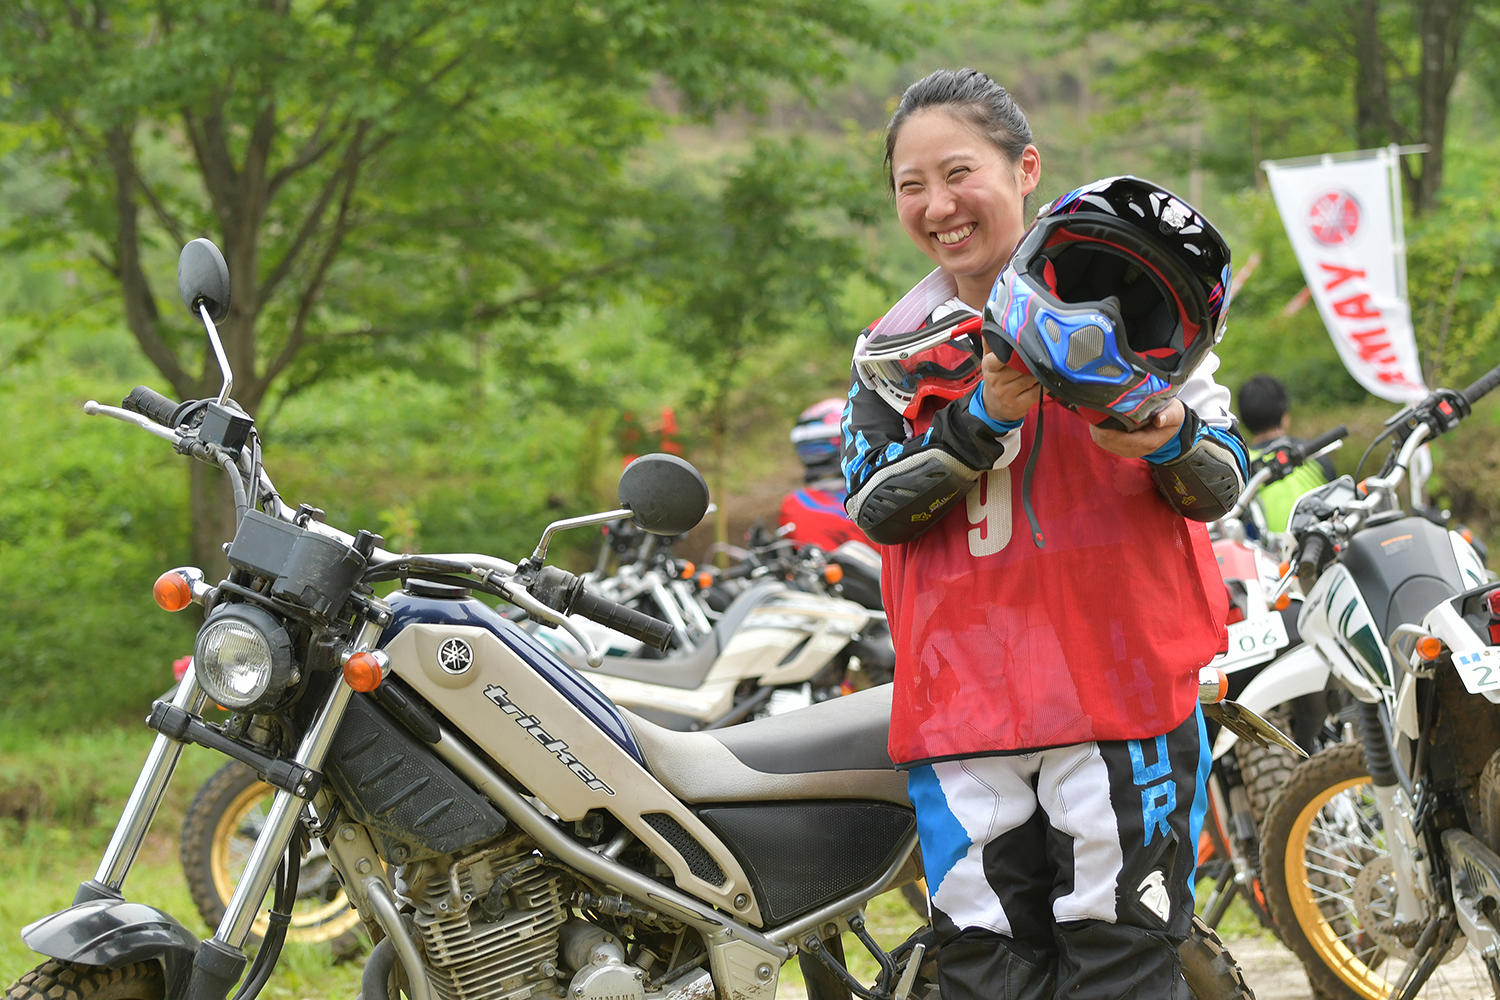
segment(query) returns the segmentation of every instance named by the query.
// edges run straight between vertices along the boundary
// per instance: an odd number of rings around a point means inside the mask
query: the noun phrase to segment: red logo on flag
[[[1309,232],[1316,241],[1325,246],[1335,246],[1343,244],[1356,233],[1360,220],[1359,202],[1345,190],[1331,190],[1314,199],[1309,215]]]

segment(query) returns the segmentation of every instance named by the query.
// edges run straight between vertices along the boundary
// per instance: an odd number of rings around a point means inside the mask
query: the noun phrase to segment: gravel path
[[[1226,940],[1226,946],[1243,971],[1246,980],[1257,1000],[1308,1000],[1312,992],[1302,966],[1293,954],[1270,935],[1260,936],[1232,937]]]

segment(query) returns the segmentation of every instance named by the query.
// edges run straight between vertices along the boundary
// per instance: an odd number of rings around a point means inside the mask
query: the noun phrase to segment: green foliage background
[[[881,130],[902,87],[937,65],[976,64],[1009,86],[1027,110],[1045,159],[1039,202],[1096,176],[1135,171],[1193,197],[1230,239],[1238,268],[1259,261],[1233,306],[1219,380],[1231,388],[1259,370],[1280,374],[1297,400],[1293,429],[1308,436],[1341,421],[1353,431],[1337,462],[1347,472],[1394,407],[1372,399],[1345,373],[1313,308],[1289,309],[1304,284],[1257,166],[1260,160],[1355,148],[1347,80],[1288,41],[1296,6],[1264,0],[1265,19],[1237,24],[1230,35],[1163,35],[1149,26],[1155,5],[1076,0],[1073,22],[1111,26],[1081,39],[1062,31],[1056,5],[910,4],[873,3],[885,24],[909,26],[895,54],[831,47],[849,75],[820,89],[772,83],[747,111],[722,100],[732,66],[678,59],[690,106],[647,145],[626,155],[619,134],[599,135],[602,150],[629,161],[639,225],[674,238],[620,277],[610,272],[564,298],[474,322],[464,280],[506,273],[507,254],[535,261],[542,284],[577,263],[559,237],[588,231],[588,207],[620,195],[613,186],[579,202],[587,183],[551,184],[540,160],[492,183],[511,184],[527,225],[467,242],[476,220],[457,196],[442,215],[411,218],[400,211],[430,174],[394,160],[373,205],[386,228],[367,233],[363,261],[320,306],[323,327],[340,328],[374,317],[400,316],[399,336],[383,342],[353,337],[309,354],[257,413],[271,472],[287,499],[323,507],[334,524],[379,530],[393,547],[525,554],[549,520],[613,506],[613,483],[628,445],[619,428],[627,411],[651,426],[671,406],[687,456],[709,472],[728,536],[765,517],[800,475],[785,435],[800,408],[846,389],[851,337],[930,267],[896,225],[880,178]],[[102,212],[99,204],[73,200],[59,216],[61,189],[35,169],[35,132],[0,127],[0,410],[10,422],[0,444],[0,727],[49,732],[80,724],[139,720],[193,640],[194,622],[158,611],[148,591],[161,570],[190,561],[186,463],[155,437],[81,413],[85,398],[115,403],[137,382],[165,387],[126,330],[116,301],[81,247],[41,239],[62,217]],[[1500,248],[1494,67],[1474,58],[1455,88],[1442,196],[1428,213],[1407,219],[1409,296],[1429,383],[1460,386],[1500,359],[1500,308],[1493,288]],[[1500,433],[1493,403],[1437,449],[1439,498],[1487,536],[1500,509]],[[164,240],[150,246],[149,277],[168,283],[177,247]],[[515,107],[515,128],[537,130],[568,107]],[[199,359],[193,327],[183,315],[176,330],[183,357]],[[583,559],[592,537],[565,537],[562,558]],[[162,131],[147,138],[148,156],[182,140]],[[1494,35],[1494,4],[1481,2],[1476,25]],[[173,198],[191,205],[196,183],[184,177]],[[465,177],[455,194],[476,193],[484,178]],[[656,99],[669,106],[681,96],[661,87]]]

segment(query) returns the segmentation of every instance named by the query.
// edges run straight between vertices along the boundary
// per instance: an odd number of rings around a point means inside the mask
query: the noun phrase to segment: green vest
[[[1274,532],[1285,532],[1291,511],[1297,499],[1318,486],[1325,484],[1327,480],[1317,460],[1310,460],[1295,468],[1286,478],[1262,487],[1256,493],[1255,502],[1261,509],[1267,529]],[[1271,442],[1266,445],[1250,447],[1251,461],[1273,450],[1277,443]]]

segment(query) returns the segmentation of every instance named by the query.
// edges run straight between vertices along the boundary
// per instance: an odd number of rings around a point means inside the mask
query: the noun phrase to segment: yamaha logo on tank
[[[444,640],[438,648],[437,657],[439,665],[445,672],[452,674],[462,674],[472,666],[474,657],[472,649],[466,641],[457,637],[451,637]]]

